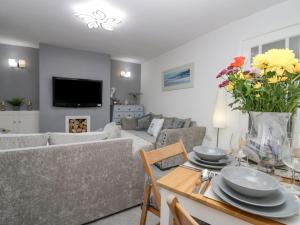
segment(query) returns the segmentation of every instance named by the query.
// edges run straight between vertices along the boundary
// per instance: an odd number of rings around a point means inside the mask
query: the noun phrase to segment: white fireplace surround
[[[69,124],[70,120],[83,119],[87,121],[87,132],[90,132],[91,131],[90,122],[90,116],[79,116],[75,115],[77,116],[65,116],[65,131],[66,133],[70,133],[69,128]]]

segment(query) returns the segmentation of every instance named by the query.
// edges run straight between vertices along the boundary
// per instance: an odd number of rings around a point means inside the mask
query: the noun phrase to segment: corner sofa
[[[174,117],[163,117],[161,114],[157,115],[150,113],[140,118],[121,118],[121,125],[122,129],[144,140],[149,142],[153,144],[153,149],[163,147],[174,143],[181,139],[183,142],[187,151],[187,152],[191,152],[194,146],[197,146],[202,144],[206,131],[206,127],[197,126],[197,123],[188,119],[181,119]],[[148,133],[147,130],[153,118],[159,118],[164,119],[164,123],[162,128],[159,134],[156,138]],[[165,170],[183,163],[181,157],[176,156],[169,159],[160,162],[155,165],[161,170]],[[142,121],[143,125],[138,124],[140,119]],[[148,119],[145,123],[145,117],[148,117]]]
[[[84,142],[84,138],[74,137],[81,142],[49,145],[51,134],[13,135],[0,135],[0,211],[0,224],[11,225],[80,225],[103,217],[142,203],[144,176],[142,164],[137,153],[139,148],[152,148],[151,144],[139,138],[125,132],[124,137],[106,140],[92,140],[88,137],[88,142]],[[60,141],[64,138],[58,138],[52,135],[52,141]],[[95,137],[101,138],[101,134]]]

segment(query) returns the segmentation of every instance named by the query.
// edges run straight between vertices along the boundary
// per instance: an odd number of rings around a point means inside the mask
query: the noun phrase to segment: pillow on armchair
[[[153,119],[151,122],[151,123],[147,131],[147,133],[148,133],[156,138],[157,138],[157,137],[159,134],[163,126],[164,120],[165,119]]]

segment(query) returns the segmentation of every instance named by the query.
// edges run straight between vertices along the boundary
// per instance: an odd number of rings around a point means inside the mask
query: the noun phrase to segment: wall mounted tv
[[[53,97],[53,106],[60,107],[102,107],[102,92],[103,82],[100,80],[76,79],[72,78],[58,77],[52,77]]]

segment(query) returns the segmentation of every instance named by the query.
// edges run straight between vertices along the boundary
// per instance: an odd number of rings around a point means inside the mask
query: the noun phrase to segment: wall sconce
[[[24,59],[20,59],[18,62],[18,67],[21,68],[25,68],[26,66],[26,61]]]
[[[25,68],[26,66],[26,61],[23,59],[18,60],[18,61],[15,59],[11,59],[13,58],[9,59],[8,60],[9,67],[14,68],[18,68],[16,67],[21,68]]]
[[[131,76],[131,72],[127,71],[121,71],[120,76],[124,78],[130,78]]]
[[[13,68],[18,67],[18,63],[17,63],[16,59],[8,59],[8,61],[9,67]]]

